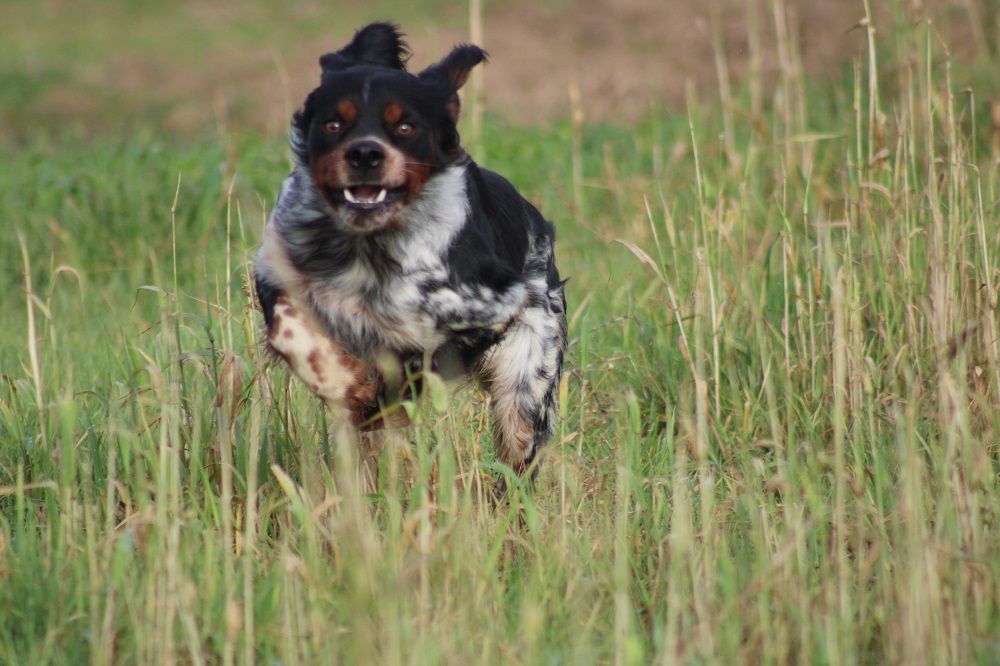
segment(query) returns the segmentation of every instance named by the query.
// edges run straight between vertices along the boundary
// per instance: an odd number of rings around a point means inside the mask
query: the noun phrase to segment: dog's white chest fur
[[[394,349],[434,350],[443,342],[444,337],[424,305],[426,297],[418,287],[421,274],[439,279],[447,275],[438,257],[427,255],[425,264],[404,275],[381,276],[362,259],[356,259],[351,267],[333,279],[311,284],[308,290],[314,307],[325,317],[332,328],[341,332],[351,331],[350,339],[380,341],[376,346]]]
[[[310,275],[294,267],[283,244],[282,235],[294,221],[323,214],[312,207],[322,203],[317,196],[303,196],[302,188],[309,187],[309,181],[294,173],[287,179],[272,217],[267,226],[257,260],[257,268],[285,292],[297,295],[299,301],[309,303],[334,336],[348,344],[354,353],[366,356],[380,348],[434,351],[448,337],[440,324],[440,315],[452,309],[467,308],[471,299],[496,299],[499,295],[450,284],[445,259],[448,247],[468,215],[465,175],[461,168],[450,168],[428,181],[424,191],[406,208],[399,232],[377,242],[378,259],[363,251],[351,256],[328,275]],[[500,314],[509,318],[513,313],[504,311]],[[523,293],[513,295],[523,299]]]

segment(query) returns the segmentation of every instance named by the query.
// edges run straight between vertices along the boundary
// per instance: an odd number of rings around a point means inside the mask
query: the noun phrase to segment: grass
[[[300,385],[262,355],[259,317],[247,297],[248,262],[288,162],[283,142],[247,132],[179,139],[150,129],[126,136],[32,133],[0,147],[0,280],[6,315],[0,324],[0,661],[8,663],[936,663],[996,663],[1000,650],[1000,365],[997,336],[999,150],[982,101],[995,90],[969,91],[930,23],[898,21],[872,33],[872,49],[841,80],[817,84],[803,78],[790,40],[776,81],[754,78],[719,101],[691,103],[687,113],[659,112],[633,128],[568,123],[519,129],[485,118],[481,162],[507,175],[558,224],[560,265],[568,277],[572,342],[560,424],[533,492],[512,491],[511,506],[494,509],[484,497],[496,475],[483,406],[473,390],[459,391],[445,409],[415,403],[416,425],[385,448],[378,493],[359,493],[353,445]]]

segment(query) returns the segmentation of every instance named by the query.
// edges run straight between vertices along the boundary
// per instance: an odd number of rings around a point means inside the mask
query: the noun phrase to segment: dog
[[[284,182],[254,262],[256,288],[269,346],[312,391],[363,431],[405,423],[405,414],[389,405],[407,396],[426,366],[447,378],[466,376],[478,380],[489,395],[496,457],[519,475],[534,474],[536,454],[552,433],[558,417],[558,395],[567,334],[565,290],[554,260],[555,227],[502,176],[478,166],[463,149],[456,126],[460,111],[459,92],[474,67],[488,59],[485,50],[471,44],[458,45],[439,62],[414,75],[405,68],[410,52],[397,25],[377,22],[358,30],[348,46],[320,57],[321,80],[292,118],[289,135],[295,166]]]

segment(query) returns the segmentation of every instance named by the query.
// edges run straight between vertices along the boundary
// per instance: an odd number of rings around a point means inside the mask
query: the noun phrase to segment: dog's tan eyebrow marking
[[[357,107],[351,100],[344,100],[337,104],[337,111],[343,121],[350,123],[354,121],[357,116]]]
[[[387,124],[394,125],[402,119],[403,115],[403,107],[399,104],[395,102],[391,102],[385,108],[383,114],[383,118]]]

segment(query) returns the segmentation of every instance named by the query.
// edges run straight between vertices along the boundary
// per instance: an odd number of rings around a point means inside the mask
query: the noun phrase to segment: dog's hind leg
[[[498,459],[509,466],[520,476],[533,469],[532,465],[539,449],[551,435],[558,419],[558,394],[563,356],[566,340],[566,322],[562,286],[551,289],[539,289],[529,306],[511,324],[499,342],[487,352],[479,367],[479,375],[491,397],[494,442]],[[503,491],[502,479],[497,489]]]

